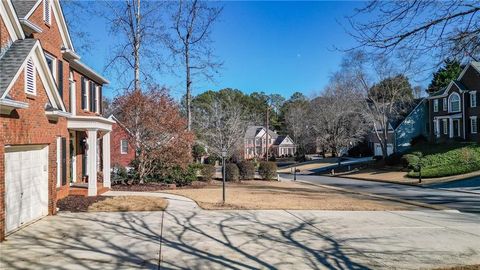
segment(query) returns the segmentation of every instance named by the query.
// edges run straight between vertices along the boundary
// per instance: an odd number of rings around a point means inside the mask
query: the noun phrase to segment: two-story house
[[[280,136],[273,131],[269,130],[268,132],[268,136],[265,128],[261,126],[248,126],[245,134],[243,147],[244,155],[244,159],[248,160],[256,158],[265,158],[266,152],[268,146],[269,152],[269,156],[282,157],[287,156],[291,156],[295,155],[296,151],[296,146],[292,139],[288,136]]]
[[[1,0],[0,5],[0,199],[0,241],[6,235],[35,220],[49,214],[55,214],[57,200],[66,196],[73,190],[71,186],[78,182],[86,194],[93,195],[110,187],[110,133],[113,122],[101,116],[102,108],[102,85],[109,83],[106,79],[82,62],[80,56],[76,53],[58,0],[17,1]]]
[[[470,62],[463,70],[457,79],[450,82],[447,87],[433,94],[429,98],[429,119],[431,128],[430,139],[435,142],[440,142],[452,140],[468,141],[473,142],[480,142],[479,128],[478,121],[480,117],[480,105],[478,101],[480,94],[480,62]]]

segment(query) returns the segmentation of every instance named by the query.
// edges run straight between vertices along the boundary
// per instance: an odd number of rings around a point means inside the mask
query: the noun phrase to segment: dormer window
[[[460,112],[461,110],[461,106],[460,98],[459,94],[455,93],[452,93],[449,98],[449,112]]]
[[[47,24],[51,24],[51,9],[50,0],[43,0],[44,16],[44,22]]]
[[[33,60],[29,58],[26,65],[25,70],[25,91],[27,94],[36,95],[36,73],[35,66]]]

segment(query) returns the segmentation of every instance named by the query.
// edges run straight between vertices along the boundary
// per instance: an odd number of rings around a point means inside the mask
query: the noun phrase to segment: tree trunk
[[[188,42],[185,46],[185,55],[186,75],[186,100],[187,120],[187,130],[191,132],[191,126],[192,122],[191,115],[192,117],[191,110],[191,78],[189,58],[189,49]]]
[[[140,47],[140,25],[141,19],[140,14],[140,0],[137,0],[137,10],[135,15],[136,17],[135,39],[134,42],[134,85],[135,91],[140,89],[140,79],[139,81],[140,73],[140,57],[139,53]]]

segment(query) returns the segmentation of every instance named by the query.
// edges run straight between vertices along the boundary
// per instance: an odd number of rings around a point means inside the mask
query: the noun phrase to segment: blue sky
[[[195,95],[207,90],[216,90],[228,87],[236,88],[248,93],[255,91],[263,91],[267,93],[278,93],[287,98],[296,90],[310,96],[322,90],[328,81],[330,74],[337,69],[343,54],[334,49],[336,45],[344,48],[354,45],[352,40],[339,23],[344,22],[344,16],[351,14],[354,7],[362,6],[362,2],[271,2],[251,1],[249,2],[221,2],[224,8],[221,18],[214,28],[212,37],[215,54],[224,62],[224,66],[215,82],[199,81],[194,82],[193,89]],[[113,37],[108,32],[108,27],[103,20],[90,18],[82,25],[90,34],[96,45],[94,53],[83,55],[83,61],[100,71],[105,67]],[[170,88],[172,95],[179,99],[183,93],[183,78],[167,73],[154,73],[155,81]],[[111,86],[106,88],[106,95],[112,97],[115,86],[115,78],[109,78],[112,82]]]

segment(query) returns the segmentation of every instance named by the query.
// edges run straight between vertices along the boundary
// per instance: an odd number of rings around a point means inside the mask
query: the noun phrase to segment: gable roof
[[[73,43],[72,43],[66,22],[63,13],[61,6],[60,1],[56,0],[55,1],[51,1],[51,5],[54,16],[59,28],[60,35],[64,44],[63,45],[68,49],[74,51]],[[28,19],[42,2],[42,0],[30,1],[32,0],[23,1],[25,0],[18,0],[12,1],[16,12],[19,19],[23,21],[28,20]]]
[[[246,131],[245,134],[245,138],[253,138],[257,136],[263,129],[264,132],[265,128],[264,126],[248,126]],[[278,134],[270,130],[269,131],[269,136],[274,139],[278,138]]]
[[[3,97],[8,88],[13,81],[16,74],[23,64],[33,48],[37,41],[38,40],[32,39],[16,40],[0,60],[0,70],[3,72],[0,72],[0,97]]]
[[[0,70],[3,70],[0,74],[0,99],[8,98],[8,95],[10,90],[20,74],[23,70],[29,56],[33,60],[35,67],[43,85],[44,85],[48,99],[52,108],[61,111],[66,112],[66,110],[62,99],[59,93],[54,79],[48,67],[44,53],[39,41],[35,39],[16,40],[0,60]]]
[[[414,100],[417,102],[415,106],[413,106],[413,107],[407,116],[403,119],[398,124],[395,128],[396,131],[405,121],[407,119],[421,106],[426,103],[425,102],[426,98],[423,98],[419,99]]]
[[[34,1],[25,1],[15,0],[17,1],[12,1],[12,3],[19,18],[24,18],[33,10],[35,6],[39,4],[41,1],[36,0]]]
[[[25,35],[18,19],[14,8],[11,2],[9,1],[0,1],[0,19],[4,21],[6,27],[9,35],[11,37],[12,41],[13,42],[19,39],[24,39]]]

